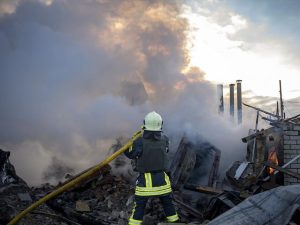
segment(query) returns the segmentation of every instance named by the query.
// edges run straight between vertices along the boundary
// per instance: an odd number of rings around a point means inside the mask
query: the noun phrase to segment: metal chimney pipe
[[[280,95],[280,106],[281,114],[281,118],[284,119],[284,107],[282,97],[282,93],[281,80],[279,80]]]
[[[230,115],[233,119],[234,117],[234,88],[235,84],[229,84],[230,88]]]
[[[241,84],[242,80],[236,80],[237,86],[237,109],[238,113],[237,111],[238,115],[238,124],[241,124],[242,122],[242,95]]]
[[[217,95],[219,103],[218,108],[218,112],[219,114],[223,114],[224,112],[224,106],[223,91],[223,84],[218,84],[217,87]]]

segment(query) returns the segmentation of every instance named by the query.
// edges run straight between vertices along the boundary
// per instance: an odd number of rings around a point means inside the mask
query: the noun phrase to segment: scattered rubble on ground
[[[24,180],[23,180],[16,174],[14,166],[10,163],[9,158],[10,153],[6,151],[0,150],[0,211],[0,224],[6,224],[21,211],[38,199],[40,197],[37,192],[29,187]],[[29,215],[23,220],[18,224],[23,225],[30,225],[34,224],[36,225],[65,224],[53,217],[57,217],[55,212],[46,205],[41,205],[34,213]],[[40,188],[40,190],[49,190],[53,187],[46,188],[45,186]],[[43,191],[43,194],[47,193]],[[52,215],[52,218],[48,216]]]

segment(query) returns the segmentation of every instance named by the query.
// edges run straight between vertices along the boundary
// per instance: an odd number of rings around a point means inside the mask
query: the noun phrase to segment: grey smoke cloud
[[[36,184],[42,182],[42,174],[52,174],[49,170],[63,164],[65,168],[85,169],[98,162],[105,157],[109,148],[116,138],[122,136],[129,137],[141,124],[146,113],[155,110],[162,114],[166,131],[175,142],[185,133],[192,135],[200,134],[224,151],[229,149],[230,154],[243,147],[239,140],[246,127],[233,128],[227,118],[223,119],[217,116],[216,86],[205,80],[205,73],[199,69],[193,69],[188,73],[181,73],[182,69],[188,62],[185,33],[189,28],[186,20],[180,16],[181,10],[180,5],[171,1],[100,1],[94,0],[84,1],[74,0],[54,1],[24,0],[14,2],[15,11],[6,14],[0,6],[1,15],[0,20],[0,102],[1,106],[0,117],[1,128],[0,133],[0,144],[3,149],[12,151],[12,159],[21,176],[31,184]]]
[[[67,167],[69,166],[64,165],[64,163],[55,157],[53,157],[50,166],[44,171],[43,176],[44,179],[47,180],[55,179],[55,181],[58,180],[62,180],[65,176],[65,175],[70,173],[74,173],[74,169]]]

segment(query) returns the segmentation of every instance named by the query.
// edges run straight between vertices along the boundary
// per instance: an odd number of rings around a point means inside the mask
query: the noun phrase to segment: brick
[[[291,172],[298,173],[298,170],[295,168],[291,168],[289,169]]]
[[[292,158],[285,158],[283,163],[285,164],[289,162]],[[285,168],[289,168],[290,165],[289,165]]]
[[[284,184],[285,182],[285,186],[286,185],[296,184],[296,181],[292,180],[293,181],[289,180],[285,180]]]
[[[300,144],[300,140],[295,141],[298,143],[296,144]]]
[[[289,136],[290,138],[290,140],[300,140],[300,136]]]
[[[292,159],[296,157],[297,155],[284,154],[284,164],[288,162]],[[292,163],[299,163],[300,165],[300,158],[297,159],[297,160]]]
[[[285,167],[287,169],[291,168],[291,164]],[[287,163],[286,161],[285,163]]]
[[[293,177],[290,176],[286,174],[284,174],[284,181],[286,181],[291,182],[293,178]]]
[[[294,126],[294,130],[298,130],[299,131],[300,130],[300,126],[299,125],[295,125],[297,126]]]
[[[286,145],[286,143],[284,146],[284,150],[288,150],[291,149],[291,145]]]
[[[285,185],[289,185],[290,182],[289,179],[284,179],[284,183]]]
[[[291,130],[291,129],[290,125],[287,125],[287,124],[283,126],[283,129],[284,131]]]
[[[284,163],[288,162],[289,161],[293,158],[293,156],[289,154],[284,154]]]
[[[296,156],[297,152],[298,151],[294,150],[285,149],[284,152],[285,154],[289,154],[293,156],[293,157]]]
[[[290,145],[290,149],[299,150],[300,150],[300,145]],[[299,151],[299,153],[300,153],[300,152]]]
[[[295,178],[285,174],[284,176],[284,180],[289,182],[293,182],[296,183],[297,182],[297,178]]]
[[[290,183],[297,183],[297,179],[290,176],[286,177],[286,176],[285,174],[284,181],[285,183],[289,182]]]
[[[297,144],[298,141],[300,144],[300,141],[292,140],[284,140],[284,145],[295,144]]]
[[[297,179],[291,178],[287,180],[284,182],[287,183],[293,184],[297,183]]]
[[[299,134],[299,132],[297,131],[284,131],[284,134],[291,136],[298,136]]]
[[[284,137],[284,140],[290,140],[290,136],[286,135],[282,136]]]
[[[295,168],[300,169],[300,164],[296,163],[292,163],[291,165],[290,163],[291,168]],[[298,169],[297,174],[299,171]]]

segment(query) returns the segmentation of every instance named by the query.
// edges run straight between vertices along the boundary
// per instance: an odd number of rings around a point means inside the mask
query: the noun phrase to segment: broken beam
[[[296,119],[299,117],[300,117],[300,114],[297,115],[284,120],[285,122]]]
[[[184,188],[195,191],[208,194],[220,194],[224,192],[222,190],[218,190],[211,187],[198,186],[187,184],[183,186],[185,187]]]
[[[257,132],[241,139],[243,143],[246,143],[251,140],[259,136],[267,135],[273,133],[274,131],[273,127],[263,130]]]
[[[246,106],[254,109],[262,112],[266,114],[270,115],[279,119],[281,119],[281,117],[275,114],[268,112],[257,107],[252,106],[245,103],[242,104]]]
[[[202,213],[195,209],[189,205],[186,204],[178,199],[174,197],[174,199],[173,200],[180,205],[188,212],[197,218],[203,219],[203,217]]]
[[[281,167],[269,162],[265,162],[264,165],[270,167],[279,171],[283,173],[285,173],[289,175],[298,179],[300,179],[300,174],[292,172],[292,171],[286,169]]]

